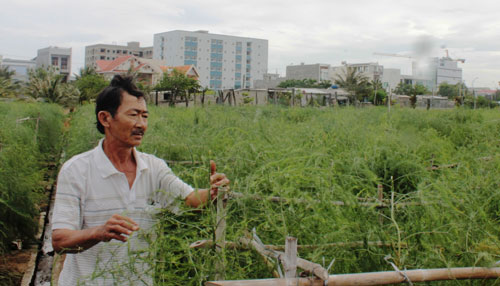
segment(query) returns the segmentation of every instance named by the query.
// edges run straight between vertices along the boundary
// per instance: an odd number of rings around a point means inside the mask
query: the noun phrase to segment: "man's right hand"
[[[126,242],[128,238],[127,236],[131,235],[133,231],[139,230],[138,224],[131,219],[125,216],[114,214],[105,224],[95,228],[94,236],[98,241],[102,241],[107,242],[114,239]]]

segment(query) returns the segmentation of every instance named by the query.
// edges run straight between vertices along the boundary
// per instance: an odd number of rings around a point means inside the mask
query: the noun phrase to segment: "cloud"
[[[378,61],[394,67],[399,64],[402,69],[407,69],[408,60],[374,57],[373,52],[401,53],[415,51],[414,43],[423,36],[430,37],[435,48],[430,52],[437,56],[444,56],[444,51],[438,48],[444,44],[454,57],[466,58],[467,62],[463,65],[466,81],[478,77],[477,83],[491,86],[494,78],[500,79],[500,71],[495,63],[500,63],[498,31],[500,20],[497,14],[500,4],[493,0],[459,1],[444,0],[440,1],[431,0],[409,1],[383,0],[376,1],[362,0],[343,1],[339,0],[317,0],[288,2],[273,0],[236,1],[222,0],[209,1],[199,0],[184,1],[162,0],[145,0],[140,2],[128,0],[114,1],[104,1],[90,0],[85,2],[56,0],[7,0],[0,11],[0,54],[17,55],[27,58],[35,57],[37,49],[50,45],[72,45],[74,54],[73,59],[75,72],[83,59],[84,46],[99,43],[113,43],[124,44],[129,41],[140,41],[142,46],[152,45],[153,34],[173,30],[208,30],[213,33],[269,39],[269,71],[285,71],[286,65],[300,62],[338,65],[343,59],[349,62],[362,61]]]

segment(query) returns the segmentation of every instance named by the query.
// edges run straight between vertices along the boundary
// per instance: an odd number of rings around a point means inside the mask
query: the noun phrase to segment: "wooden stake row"
[[[396,246],[392,243],[380,241],[354,241],[352,242],[339,242],[322,244],[314,245],[297,245],[297,250],[305,250],[323,248],[332,248],[336,247],[349,248],[366,247],[364,246],[373,247],[383,247],[390,248]],[[214,247],[213,240],[198,240],[200,241],[193,242],[190,246],[190,248],[210,248]],[[247,246],[237,242],[229,241],[224,242],[226,249],[231,249],[235,250],[240,249],[248,249]],[[285,251],[285,245],[270,245],[266,244],[265,247],[268,249],[279,251]],[[402,242],[401,247],[403,248],[407,248],[407,244]]]

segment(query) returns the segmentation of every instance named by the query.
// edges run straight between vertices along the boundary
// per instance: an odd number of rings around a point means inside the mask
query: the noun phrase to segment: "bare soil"
[[[22,250],[15,250],[5,254],[0,255],[0,285],[20,285],[22,278],[28,267],[31,255],[31,249],[24,249]]]

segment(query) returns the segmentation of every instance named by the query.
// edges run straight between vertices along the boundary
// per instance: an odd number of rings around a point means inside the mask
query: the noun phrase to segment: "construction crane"
[[[460,63],[465,63],[465,59],[462,58],[454,59],[449,56],[449,52],[448,49],[445,49],[446,57],[446,59],[453,61],[462,62]]]
[[[414,57],[406,55],[395,54],[389,53],[384,53],[374,52],[373,55],[389,56],[392,57],[401,57],[413,59]]]

